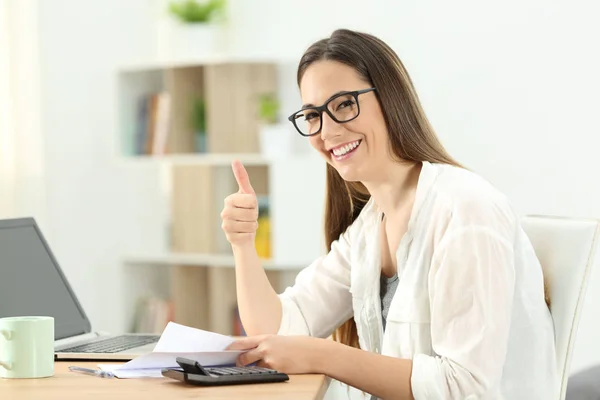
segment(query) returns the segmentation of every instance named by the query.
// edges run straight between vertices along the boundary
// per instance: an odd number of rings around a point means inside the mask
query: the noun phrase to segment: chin
[[[328,151],[321,151],[323,157],[327,163],[333,167],[344,180],[348,182],[352,182],[361,181],[364,176],[364,171],[360,171],[363,169],[359,168],[355,165],[344,165],[336,162]]]
[[[348,182],[357,182],[362,180],[361,177],[362,174],[354,168],[342,167],[344,168],[338,168],[335,164],[331,164],[337,171],[342,178],[343,179]]]

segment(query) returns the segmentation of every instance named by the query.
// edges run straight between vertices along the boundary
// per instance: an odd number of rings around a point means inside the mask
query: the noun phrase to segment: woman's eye
[[[309,121],[315,118],[318,118],[318,113],[314,112],[310,113],[305,115],[305,120],[308,121]]]
[[[339,110],[340,109],[352,106],[353,104],[354,106],[354,101],[350,100],[346,100],[344,101],[338,105],[337,109]]]

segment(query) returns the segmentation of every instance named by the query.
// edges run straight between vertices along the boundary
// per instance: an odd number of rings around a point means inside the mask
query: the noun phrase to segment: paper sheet
[[[108,364],[97,364],[103,370],[113,372],[117,378],[162,377],[161,369],[165,368],[178,367],[175,357],[183,357],[195,360],[204,366],[227,365],[235,364],[237,357],[245,351],[224,350],[228,345],[234,342],[233,338],[223,335],[169,322],[152,352],[134,359],[122,365]]]
[[[101,370],[106,371],[113,372],[116,377],[124,379],[133,378],[162,378],[161,369],[133,369],[129,370],[125,369],[119,369],[119,367],[122,367],[122,364],[98,364],[98,366]]]

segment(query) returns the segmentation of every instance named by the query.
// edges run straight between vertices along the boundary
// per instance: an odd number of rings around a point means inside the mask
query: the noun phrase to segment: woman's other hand
[[[245,338],[236,341],[227,348],[229,350],[249,350],[239,356],[237,362],[238,366],[243,366],[258,362],[259,366],[273,369],[288,374],[295,374],[318,373],[316,369],[318,362],[315,361],[318,355],[320,346],[322,345],[323,339],[305,336],[259,335]]]

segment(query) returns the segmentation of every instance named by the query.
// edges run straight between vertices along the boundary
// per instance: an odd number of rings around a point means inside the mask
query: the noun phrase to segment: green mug
[[[22,317],[14,317],[0,318],[0,378],[39,378],[54,376],[54,318],[45,316],[24,316]]]

